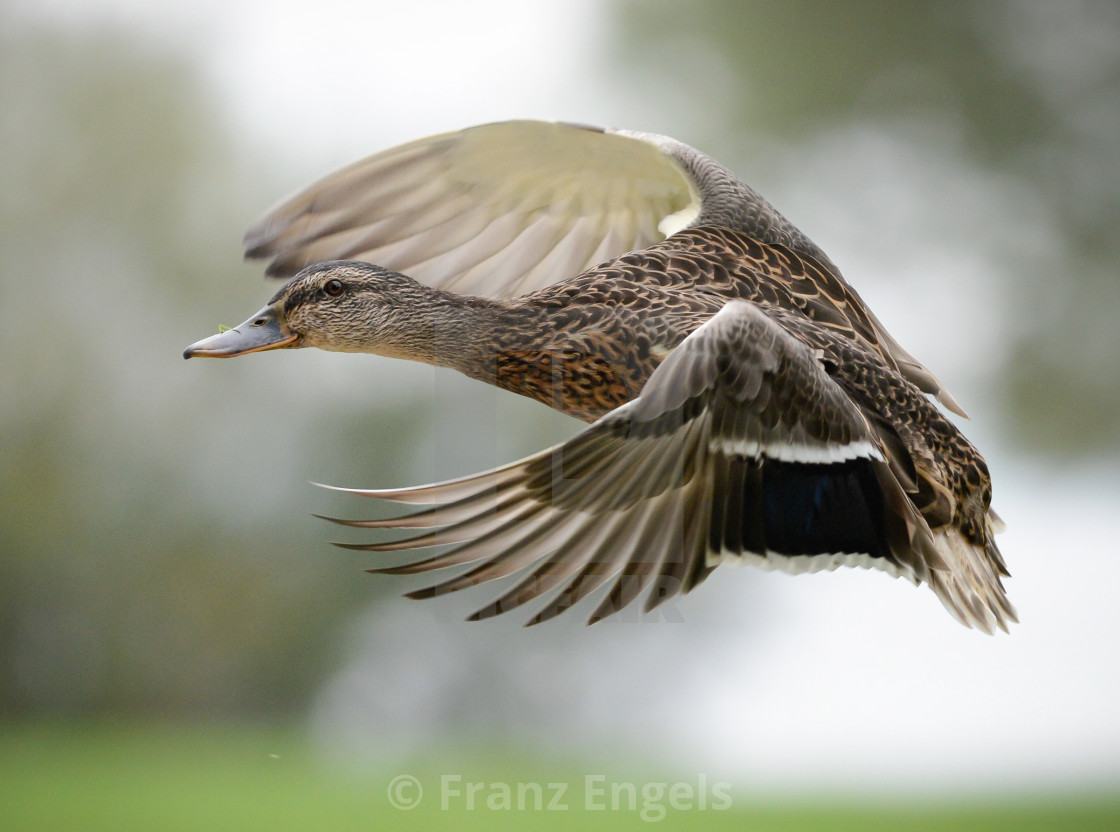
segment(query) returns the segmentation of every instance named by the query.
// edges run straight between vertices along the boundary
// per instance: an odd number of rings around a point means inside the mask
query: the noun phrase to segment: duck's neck
[[[632,367],[628,377],[625,367],[612,364],[608,355],[600,355],[560,336],[573,324],[563,325],[553,309],[517,301],[498,301],[425,288],[423,297],[410,304],[408,320],[390,345],[383,342],[371,351],[454,369],[472,378],[533,399],[588,422],[631,399],[652,367]]]
[[[413,308],[413,317],[407,332],[402,334],[401,343],[377,350],[381,353],[453,369],[493,385],[499,355],[510,348],[531,348],[530,343],[545,334],[533,323],[534,313],[531,309],[513,308],[509,303],[428,288],[423,303]]]

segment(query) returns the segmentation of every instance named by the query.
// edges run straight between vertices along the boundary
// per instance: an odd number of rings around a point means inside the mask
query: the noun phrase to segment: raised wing
[[[743,233],[763,243],[783,246],[818,263],[833,283],[848,287],[837,269],[816,245],[728,169],[696,149],[666,136],[542,121],[513,121],[485,125],[427,138],[384,151],[335,172],[272,208],[244,235],[246,257],[271,259],[266,274],[286,279],[312,263],[343,259],[363,260],[407,274],[429,285],[465,294],[504,299],[529,293],[633,250],[644,249],[687,227],[705,225]],[[937,379],[894,341],[869,310],[865,311],[881,344],[905,375],[956,413],[966,415]]]
[[[640,397],[616,409],[567,443],[491,472],[441,484],[400,490],[354,491],[375,498],[431,507],[398,519],[338,522],[374,529],[430,529],[418,535],[386,543],[345,545],[358,550],[391,551],[455,544],[449,551],[414,563],[370,571],[401,574],[468,565],[468,569],[410,596],[428,597],[523,572],[520,582],[473,617],[486,618],[545,595],[549,599],[530,624],[554,617],[610,581],[610,588],[591,617],[592,622],[614,613],[647,590],[646,610],[700,582],[721,561],[738,561],[795,572],[831,569],[843,564],[878,567],[892,574],[929,582],[948,609],[963,623],[989,631],[1015,617],[984,551],[933,532],[905,494],[886,451],[862,413],[825,371],[812,351],[752,304],[735,300],[686,339],[651,376]]]
[[[247,232],[244,243],[248,258],[272,258],[267,274],[277,277],[291,276],[310,263],[339,259],[362,260],[400,271],[430,285],[462,293],[502,298],[523,294],[568,277],[618,255],[657,242],[698,214],[700,197],[682,165],[657,144],[632,135],[561,123],[513,121],[476,127],[419,140],[367,158],[330,175],[274,207]]]

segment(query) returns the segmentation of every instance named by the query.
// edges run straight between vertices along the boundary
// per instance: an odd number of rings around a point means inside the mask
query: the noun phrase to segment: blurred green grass
[[[454,828],[459,830],[534,829],[643,829],[651,824],[637,811],[584,811],[579,787],[584,775],[576,770],[558,771],[556,765],[535,765],[489,752],[480,755],[463,780],[494,782],[568,782],[567,811],[497,810],[440,810],[438,796],[440,767],[431,760],[398,768],[416,774],[427,790],[423,804],[411,812],[392,808],[385,790],[395,772],[343,771],[318,759],[297,730],[243,725],[162,725],[77,721],[0,724],[0,826],[11,832],[83,830],[273,830],[300,829],[345,830]],[[673,811],[653,825],[666,829],[831,830],[1016,830],[1114,830],[1120,828],[1120,797],[1105,794],[1032,797],[1023,801],[1004,797],[955,803],[927,800],[913,804],[785,803],[734,794],[731,807],[722,811]]]

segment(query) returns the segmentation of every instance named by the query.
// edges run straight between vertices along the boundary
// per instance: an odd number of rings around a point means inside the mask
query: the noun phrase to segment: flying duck
[[[418,508],[404,517],[338,522],[362,528],[418,531],[409,537],[346,547],[382,553],[454,544],[450,549],[411,563],[369,571],[402,574],[462,566],[450,577],[408,595],[426,598],[519,573],[522,579],[471,618],[485,618],[542,599],[529,624],[552,618],[607,584],[589,621],[609,616],[644,593],[646,610],[696,586],[720,563],[743,563],[795,573],[860,565],[927,584],[959,622],[989,633],[1017,619],[1000,581],[1008,572],[993,537],[1002,524],[992,510],[990,475],[982,457],[937,406],[965,415],[938,379],[896,342],[821,249],[725,167],[694,148],[665,136],[563,123],[513,121],[443,134],[384,151],[329,175],[269,210],[245,235],[245,256],[269,260],[267,275],[288,280],[263,309],[239,326],[194,343],[184,356],[223,357],[295,347],[382,354],[451,368],[591,423],[570,441],[495,470],[440,484],[389,490],[341,489]]]

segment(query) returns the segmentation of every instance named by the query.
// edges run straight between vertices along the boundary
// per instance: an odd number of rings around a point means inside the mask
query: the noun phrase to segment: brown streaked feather
[[[613,580],[591,622],[615,612],[646,591],[648,610],[690,586],[714,563],[750,557],[780,569],[835,568],[845,557],[773,551],[776,526],[768,508],[767,470],[781,465],[825,467],[837,462],[864,467],[883,521],[883,550],[864,553],[866,564],[930,584],[952,613],[966,624],[988,631],[1014,618],[991,557],[934,531],[907,496],[866,415],[815,354],[820,349],[841,363],[860,348],[838,335],[817,334],[819,347],[811,348],[756,305],[734,301],[685,340],[652,375],[640,397],[610,413],[568,443],[512,465],[465,480],[408,490],[359,492],[373,497],[412,503],[453,499],[441,518],[438,508],[421,523],[446,522],[444,528],[399,542],[352,547],[373,550],[396,550],[458,542],[453,550],[416,563],[378,570],[400,574],[473,563],[469,571],[412,593],[409,597],[432,597],[527,570],[520,583],[474,616],[481,619],[557,592],[530,623],[547,620]],[[914,389],[898,399],[897,408],[934,408]]]

